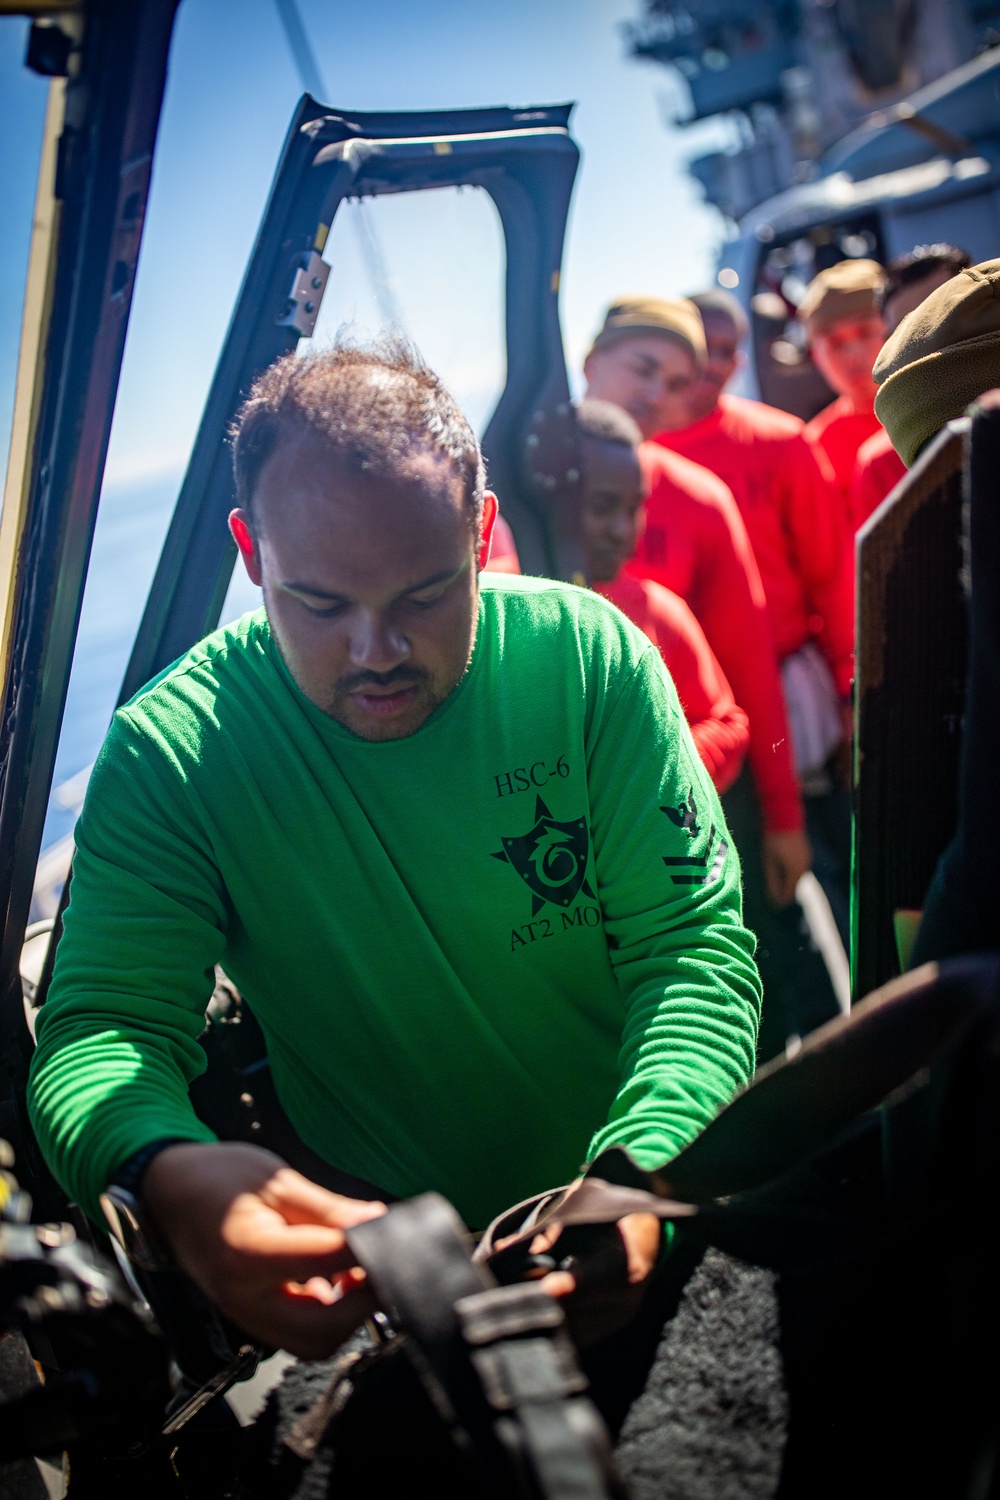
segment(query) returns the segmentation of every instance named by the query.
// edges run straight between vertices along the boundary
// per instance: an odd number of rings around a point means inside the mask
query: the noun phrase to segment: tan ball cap
[[[962,415],[969,404],[986,391],[1000,385],[1000,258],[963,270],[934,291],[898,325],[879,354],[873,373],[878,389],[874,409],[901,458],[909,466],[926,443],[951,420]]]
[[[685,298],[663,299],[637,296],[619,299],[608,308],[603,325],[594,341],[591,353],[606,348],[625,337],[648,334],[665,335],[685,345],[699,363],[703,362],[706,351],[704,329],[700,313],[694,303]]]
[[[841,321],[862,320],[880,312],[878,296],[887,279],[883,267],[873,260],[859,259],[843,261],[817,274],[810,283],[797,310],[798,317],[810,335],[823,331]]]

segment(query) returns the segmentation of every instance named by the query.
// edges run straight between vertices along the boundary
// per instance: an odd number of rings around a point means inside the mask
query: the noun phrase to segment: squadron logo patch
[[[502,849],[493,853],[493,857],[511,865],[532,894],[532,918],[549,902],[561,908],[568,908],[581,892],[594,900],[594,894],[585,878],[589,851],[589,829],[585,818],[564,822],[554,819],[539,795],[536,799],[534,826],[524,835],[501,837]]]

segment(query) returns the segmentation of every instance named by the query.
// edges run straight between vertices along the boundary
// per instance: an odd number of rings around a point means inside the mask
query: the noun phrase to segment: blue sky
[[[284,135],[301,90],[273,0],[181,0],[107,470],[55,775],[56,787],[93,761],[114,706],[130,647]],[[684,172],[684,160],[719,138],[712,125],[691,132],[665,128],[664,116],[683,107],[683,94],[663,70],[627,60],[619,24],[638,15],[642,0],[425,0],[299,0],[332,105],[363,110],[449,108],[578,100],[572,130],[584,153],[570,220],[561,299],[563,329],[572,379],[607,302],[622,292],[676,293],[695,289],[711,278],[721,225]],[[495,212],[485,194],[471,192],[403,195],[376,201],[367,209],[406,328],[482,429],[503,377],[501,280],[503,261]],[[31,211],[47,82],[22,69],[26,21],[0,16],[0,466],[5,464]],[[381,317],[359,241],[356,210],[339,215],[325,253],[333,268],[316,337],[327,340],[344,321],[374,332]],[[222,618],[256,607],[259,597],[238,569]],[[55,801],[46,826],[46,845],[70,829],[74,815]]]
[[[370,111],[579,100],[572,127],[584,153],[568,236],[562,303],[564,335],[571,364],[576,369],[605,302],[621,291],[675,292],[694,289],[711,275],[720,226],[682,170],[685,157],[704,147],[712,127],[697,127],[698,135],[664,127],[664,113],[683,104],[677,86],[663,70],[626,59],[619,23],[637,17],[641,0],[509,0],[500,8],[475,0],[299,0],[332,104]],[[179,473],[184,464],[290,114],[301,91],[273,0],[181,0],[108,470],[109,484],[128,485]],[[503,374],[500,322],[501,251],[492,205],[478,192],[379,200],[368,209],[407,328],[481,426]],[[0,182],[5,211],[0,229],[0,453],[6,444],[37,143],[46,84],[20,67],[26,22],[0,19],[0,127],[5,146]],[[337,226],[327,255],[335,264],[319,334],[327,338],[343,320],[373,328],[379,316],[350,214]]]

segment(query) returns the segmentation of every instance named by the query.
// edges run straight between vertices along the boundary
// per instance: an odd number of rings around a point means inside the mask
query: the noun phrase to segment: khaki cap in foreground
[[[668,336],[684,344],[700,363],[705,359],[705,335],[700,313],[694,303],[685,298],[663,299],[637,296],[621,298],[609,307],[602,327],[593,343],[592,352],[606,348],[624,337],[650,333]]]
[[[882,266],[873,260],[859,259],[843,261],[817,274],[810,283],[797,310],[797,315],[810,334],[821,332],[838,322],[866,318],[881,311],[876,296],[887,280]]]
[[[968,405],[986,391],[1000,385],[1000,258],[958,272],[902,320],[881,351],[872,372],[879,388],[874,409],[903,461],[909,466],[926,443],[951,420],[962,415]]]

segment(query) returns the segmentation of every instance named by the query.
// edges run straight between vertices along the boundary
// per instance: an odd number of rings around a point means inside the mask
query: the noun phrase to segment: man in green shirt
[[[204,1065],[198,1039],[218,962],[246,996],[264,1031],[278,1096],[302,1139],[331,1164],[398,1197],[436,1188],[478,1229],[507,1204],[570,1178],[602,1148],[623,1145],[643,1167],[662,1166],[701,1130],[752,1071],[759,1004],[752,938],[741,922],[738,861],[657,649],[594,593],[541,579],[480,578],[496,513],[473,432],[436,377],[402,347],[283,359],[259,378],[236,423],[234,537],[266,607],[204,640],[119,710],[96,766],[78,829],[72,896],[49,999],[40,1018],[30,1101],[35,1130],[55,1174],[92,1216],[107,1185],[129,1173],[179,1263],[234,1321],[263,1340],[311,1358],[330,1352],[370,1311],[369,1294],[351,1263],[342,1231],[383,1207],[329,1193],[255,1146],[217,1143],[192,1110],[187,1087]],[[658,1222],[643,1214],[621,1224],[632,1284],[648,1275],[659,1250]],[[572,1292],[573,1277],[554,1272],[552,1293]]]

